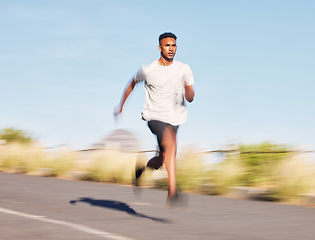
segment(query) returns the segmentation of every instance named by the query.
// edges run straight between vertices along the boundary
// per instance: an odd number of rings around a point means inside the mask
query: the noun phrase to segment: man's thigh
[[[175,134],[176,137],[178,126],[174,126],[170,124],[161,121],[153,120],[152,120],[148,122],[148,125],[152,133],[156,135],[159,147],[162,152],[165,152],[164,148],[162,144],[163,134],[166,128],[170,128]]]

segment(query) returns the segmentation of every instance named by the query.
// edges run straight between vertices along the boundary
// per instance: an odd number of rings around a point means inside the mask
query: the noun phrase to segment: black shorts
[[[148,121],[148,126],[153,134],[155,134],[157,137],[158,144],[160,151],[165,152],[165,151],[162,145],[162,139],[163,133],[166,127],[171,127],[175,134],[177,134],[177,131],[179,126],[174,126],[170,124],[166,123],[156,120],[150,120],[152,121]]]

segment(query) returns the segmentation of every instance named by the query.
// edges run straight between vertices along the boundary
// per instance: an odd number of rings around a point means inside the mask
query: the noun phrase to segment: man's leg
[[[162,139],[162,134],[163,136],[164,129],[167,125],[168,124],[159,121],[153,120],[148,122],[148,126],[153,134],[156,135],[159,148],[159,155],[154,157],[148,161],[147,165],[146,166],[152,169],[158,170],[163,164],[164,158],[164,154],[163,156],[164,149],[161,143]]]
[[[139,186],[139,182],[140,178],[145,170],[146,167],[147,167],[151,169],[158,170],[163,164],[163,152],[159,152],[159,155],[152,158],[147,162],[146,166],[144,165],[136,165],[135,172],[135,176],[132,183],[135,186]]]
[[[169,126],[165,128],[165,129],[162,136],[162,146],[163,146],[165,150],[164,157],[164,162],[168,175],[168,179],[169,191],[168,200],[169,202],[170,198],[174,196],[176,192],[176,153],[177,149],[176,132]]]
[[[147,163],[146,167],[153,169],[158,169],[162,166],[164,162],[168,175],[168,179],[169,191],[168,200],[175,195],[176,191],[176,159],[175,161],[176,156],[177,144],[176,138],[177,130],[178,126],[172,126],[168,124],[158,121],[153,120],[147,123],[152,133],[156,135],[159,144],[160,152],[159,156],[154,157]],[[137,187],[138,181],[144,170],[145,166],[136,168],[136,174],[135,181]]]
[[[164,160],[163,156],[163,152],[160,151],[158,156],[156,156],[150,159],[148,162],[146,166],[152,169],[157,170],[163,165],[163,160]]]

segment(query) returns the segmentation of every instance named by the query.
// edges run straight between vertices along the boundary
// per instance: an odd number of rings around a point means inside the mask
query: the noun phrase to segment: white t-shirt
[[[142,66],[134,77],[134,81],[137,82],[145,81],[145,105],[141,115],[144,120],[148,121],[153,120],[157,120],[168,123],[175,126],[179,125],[185,122],[187,117],[187,111],[185,106],[184,93],[184,85],[192,85],[194,82],[192,71],[188,65],[175,60],[174,59],[172,64],[168,66],[163,66],[159,64],[158,60],[156,60],[148,65]]]

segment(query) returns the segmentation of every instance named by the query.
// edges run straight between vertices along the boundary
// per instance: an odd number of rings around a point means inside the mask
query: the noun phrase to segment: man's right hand
[[[119,104],[114,110],[113,114],[115,118],[120,114],[122,113],[122,108]]]

